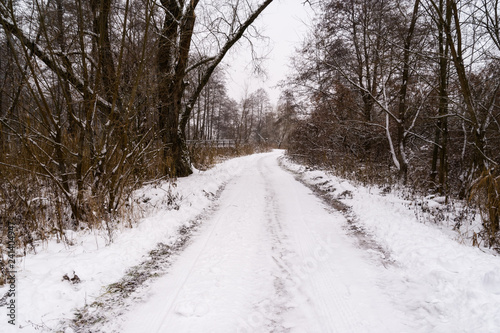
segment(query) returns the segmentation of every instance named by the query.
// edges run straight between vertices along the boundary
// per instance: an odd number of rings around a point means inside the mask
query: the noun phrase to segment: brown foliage
[[[493,247],[500,251],[500,173],[495,169],[491,169],[484,172],[474,185],[473,185],[470,198],[479,208],[483,222],[483,231],[478,236],[482,238],[486,246]]]

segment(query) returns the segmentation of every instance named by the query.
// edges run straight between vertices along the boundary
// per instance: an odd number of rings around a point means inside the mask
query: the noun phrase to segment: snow
[[[395,194],[383,194],[372,188],[354,185],[346,185],[346,181],[320,171],[305,171],[304,167],[285,162],[289,168],[302,173],[305,181],[311,184],[320,183],[335,189],[329,193],[335,198],[346,188],[353,193],[352,198],[345,198],[340,200],[351,207],[359,222],[374,239],[390,254],[396,265],[388,269],[383,285],[387,292],[393,295],[394,304],[406,314],[421,332],[500,332],[500,298],[498,292],[500,285],[500,258],[487,250],[462,244],[458,241],[459,235],[443,229],[438,225],[430,223],[420,223],[407,200],[402,200]],[[436,209],[446,200],[442,197],[434,198],[427,197],[423,200],[429,209]]]
[[[413,201],[341,179],[319,170],[310,170],[282,159],[282,150],[226,161],[205,172],[197,171],[192,176],[178,180],[175,187],[167,182],[159,186],[150,185],[136,192],[132,200],[138,201],[145,217],[131,228],[124,225],[113,234],[111,244],[105,232],[68,233],[75,245],[68,246],[51,240],[40,246],[35,254],[26,254],[17,268],[17,322],[22,328],[13,329],[6,319],[0,320],[0,332],[38,332],[57,329],[61,319],[72,318],[74,310],[92,302],[105,291],[104,287],[119,280],[131,266],[137,265],[158,242],[174,243],[179,227],[201,215],[203,222],[187,246],[175,259],[166,274],[148,283],[137,291],[123,314],[102,325],[103,332],[500,332],[500,258],[490,251],[461,243],[457,234],[416,216]],[[296,174],[306,183],[320,188],[330,196],[351,208],[347,213],[331,209],[310,189],[296,180]],[[371,238],[377,246],[362,246],[350,228],[352,222]],[[422,200],[428,209],[439,210],[446,200],[440,197],[427,197]],[[75,272],[82,283],[72,284],[62,278],[66,274],[71,278]],[[280,163],[297,174],[283,170]],[[224,187],[219,197],[215,194]]]
[[[292,330],[298,332],[370,332],[372,327],[377,327],[386,332],[400,332],[406,327],[397,318],[402,317],[401,313],[390,306],[389,301],[377,287],[375,282],[381,268],[372,266],[366,262],[363,251],[352,247],[352,240],[341,230],[345,219],[341,214],[330,212],[318,198],[312,195],[310,190],[295,180],[294,176],[278,167],[277,153],[262,155],[256,160],[247,162],[241,174],[229,182],[222,194],[217,212],[207,220],[196,241],[179,258],[171,271],[149,288],[147,301],[136,306],[115,327],[108,327],[105,331],[130,332],[264,332]]]
[[[75,245],[69,246],[53,240],[40,245],[36,254],[30,254],[17,259],[16,285],[18,310],[16,314],[17,325],[22,327],[22,332],[35,332],[42,328],[51,328],[57,325],[61,318],[72,318],[75,309],[93,302],[97,296],[104,292],[104,287],[119,280],[125,273],[128,268],[141,262],[146,254],[160,242],[169,243],[176,239],[176,231],[181,225],[194,218],[210,206],[213,196],[222,185],[238,172],[242,161],[235,159],[227,162],[215,169],[204,172],[196,171],[192,177],[178,180],[173,195],[178,197],[179,204],[183,206],[179,210],[171,209],[167,204],[170,184],[166,182],[160,186],[151,185],[138,191],[133,196],[142,203],[140,207],[148,217],[141,219],[134,228],[128,228],[126,223],[122,223],[120,228],[113,237],[113,242],[109,245],[109,235],[104,231],[77,233],[66,231],[67,236]],[[73,278],[73,272],[81,279],[82,283],[73,285],[63,280],[63,275],[67,274]],[[5,320],[0,320],[0,332],[18,331]],[[0,288],[0,296],[7,292],[7,288]]]

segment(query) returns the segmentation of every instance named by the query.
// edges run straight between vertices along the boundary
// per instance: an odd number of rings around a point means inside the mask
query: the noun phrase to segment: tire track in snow
[[[179,257],[169,274],[151,288],[151,298],[124,321],[122,333],[149,332],[241,332],[280,332],[340,332],[403,332],[386,323],[393,320],[391,309],[387,307],[376,288],[376,272],[362,250],[355,247],[342,229],[345,219],[340,213],[332,212],[308,189],[279,167],[276,153],[255,156],[246,166],[242,173],[231,182],[221,196],[219,208],[205,224],[191,244]]]
[[[329,245],[313,231],[303,218],[298,218],[293,224],[286,218],[291,214],[300,217],[309,216],[310,212],[304,212],[303,204],[294,191],[290,191],[277,193],[274,189],[280,190],[284,184],[296,185],[295,180],[288,179],[287,175],[279,168],[271,169],[269,165],[265,165],[260,171],[261,175],[266,179],[267,189],[271,194],[275,225],[279,226],[279,235],[285,235],[280,220],[285,223],[288,230],[292,235],[293,243],[287,242],[288,249],[282,247],[280,253],[299,260],[299,264],[292,268],[294,264],[282,259],[276,262],[285,273],[285,278],[288,282],[288,289],[292,288],[297,290],[302,299],[293,301],[309,304],[298,311],[309,309],[311,311],[310,316],[314,317],[321,328],[321,332],[363,332],[367,330],[358,319],[362,316],[351,307],[346,296],[338,282],[331,278],[335,275],[335,270],[327,266],[326,258],[317,251],[329,251],[324,254],[333,255],[332,251],[328,249]],[[288,202],[292,201],[286,214],[280,211],[278,199]],[[317,274],[318,265],[325,265],[325,274]],[[290,300],[292,291],[285,291]],[[335,306],[331,308],[332,302]]]
[[[267,228],[271,237],[271,243],[272,256],[280,271],[273,273],[274,279],[273,284],[274,290],[274,294],[267,300],[270,304],[268,314],[267,331],[276,333],[285,332],[289,332],[289,330],[283,326],[283,314],[289,310],[292,298],[286,288],[286,280],[289,279],[289,273],[284,263],[291,252],[288,243],[288,237],[284,234],[279,215],[279,208],[276,199],[276,193],[270,185],[270,181],[266,175],[269,171],[267,167],[263,166],[263,158],[257,164],[260,177],[264,180],[266,193],[265,200],[266,201],[265,212]]]
[[[147,304],[138,311],[141,321],[134,318],[123,325],[126,332],[148,331],[153,332],[234,332],[238,326],[238,320],[244,318],[244,314],[252,311],[251,305],[264,298],[268,290],[272,289],[272,281],[267,277],[271,276],[268,242],[264,219],[264,213],[260,208],[265,206],[264,180],[255,177],[255,163],[243,169],[242,174],[231,181],[221,195],[219,208],[205,225],[191,245],[180,257],[172,271],[154,290],[161,290],[161,294],[156,292]],[[195,310],[198,303],[204,306],[200,314]]]

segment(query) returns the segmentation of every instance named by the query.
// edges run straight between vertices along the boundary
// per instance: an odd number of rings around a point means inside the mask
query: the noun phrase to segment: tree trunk
[[[159,39],[157,64],[159,76],[158,80],[159,104],[158,109],[159,115],[160,131],[163,143],[163,154],[165,165],[164,173],[172,177],[181,177],[190,175],[192,171],[184,138],[179,129],[179,117],[181,113],[181,104],[185,88],[184,80],[188,59],[190,46],[195,20],[194,10],[197,2],[192,2],[183,16],[182,9],[183,1],[167,0],[162,0],[162,4],[165,8],[166,13],[163,28]],[[179,36],[179,41],[177,46],[176,41]]]
[[[397,147],[396,154],[399,164],[399,175],[405,184],[407,182],[408,164],[405,150],[406,148],[406,135],[407,135],[405,126],[406,118],[406,110],[407,106],[406,99],[408,87],[408,83],[410,76],[410,56],[412,51],[410,50],[417,20],[420,0],[415,0],[411,22],[404,42],[403,59],[402,81],[399,93],[398,116],[398,120],[396,124],[397,128]]]
[[[481,127],[476,111],[470,86],[469,81],[463,60],[462,35],[460,25],[460,14],[458,11],[456,0],[446,0],[447,12],[447,17],[444,25],[447,38],[447,42],[450,49],[451,58],[457,72],[460,89],[464,99],[464,103],[472,125],[473,126],[472,135],[475,147],[473,160],[472,171],[477,170],[479,174],[486,170],[485,148],[484,136],[484,132]],[[454,21],[456,41],[456,46],[454,41],[451,29],[451,21]]]
[[[448,133],[448,120],[447,116],[448,112],[448,53],[449,49],[444,36],[444,29],[441,21],[438,28],[439,32],[440,75],[439,90],[439,112],[438,129],[441,137],[440,146],[438,177],[439,179],[439,191],[443,196],[447,191],[448,165],[447,157]],[[447,20],[446,24],[450,24],[451,17],[448,13],[446,16]],[[440,7],[443,8],[443,0],[440,0]]]

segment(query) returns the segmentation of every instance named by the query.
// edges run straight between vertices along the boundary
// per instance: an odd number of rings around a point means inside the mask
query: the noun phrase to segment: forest
[[[228,97],[223,66],[219,66],[230,49],[236,44],[252,49],[253,41],[262,37],[252,24],[271,1],[253,2],[230,1],[112,0],[71,1],[63,0],[10,1],[0,3],[0,218],[2,222],[2,236],[5,241],[10,226],[15,229],[17,247],[26,251],[35,251],[35,243],[54,237],[65,241],[65,230],[112,229],[114,224],[124,220],[131,205],[130,194],[144,184],[165,180],[174,182],[176,178],[192,174],[194,165],[201,169],[211,163],[217,154],[234,155],[252,152],[254,147],[265,147],[271,140],[278,143],[281,133],[273,127],[277,120],[265,90],[248,91],[240,102]],[[230,142],[229,147],[219,147],[218,139]]]
[[[483,228],[474,241],[490,247],[499,247],[500,161],[500,28],[498,0],[352,0],[304,1],[317,14],[309,33],[291,60],[292,74],[281,82],[282,94],[277,106],[272,105],[264,88],[249,92],[239,102],[228,96],[223,60],[235,46],[253,52],[253,42],[266,34],[254,28],[254,22],[272,1],[192,0],[7,0],[0,3],[0,215],[3,241],[14,225],[18,248],[35,252],[35,244],[54,237],[65,242],[65,230],[108,229],[124,220],[131,207],[131,193],[143,185],[191,175],[194,167],[206,167],[219,154],[232,155],[272,148],[286,148],[290,158],[310,166],[330,169],[344,177],[382,186],[408,186],[416,192],[463,200],[481,212]],[[228,140],[230,147],[218,147],[218,140]],[[2,244],[0,255],[7,250]]]
[[[417,193],[464,200],[479,211],[483,220],[483,230],[474,236],[474,244],[483,243],[490,247],[499,247],[500,161],[500,90],[500,28],[498,0],[421,0],[410,1],[330,0],[320,5],[314,27],[294,59],[295,74],[287,80],[288,91],[293,91],[296,110],[307,110],[306,115],[297,120],[290,138],[289,155],[304,163],[333,169],[341,176],[383,186],[407,185]],[[456,227],[460,228],[462,221],[457,221]]]

